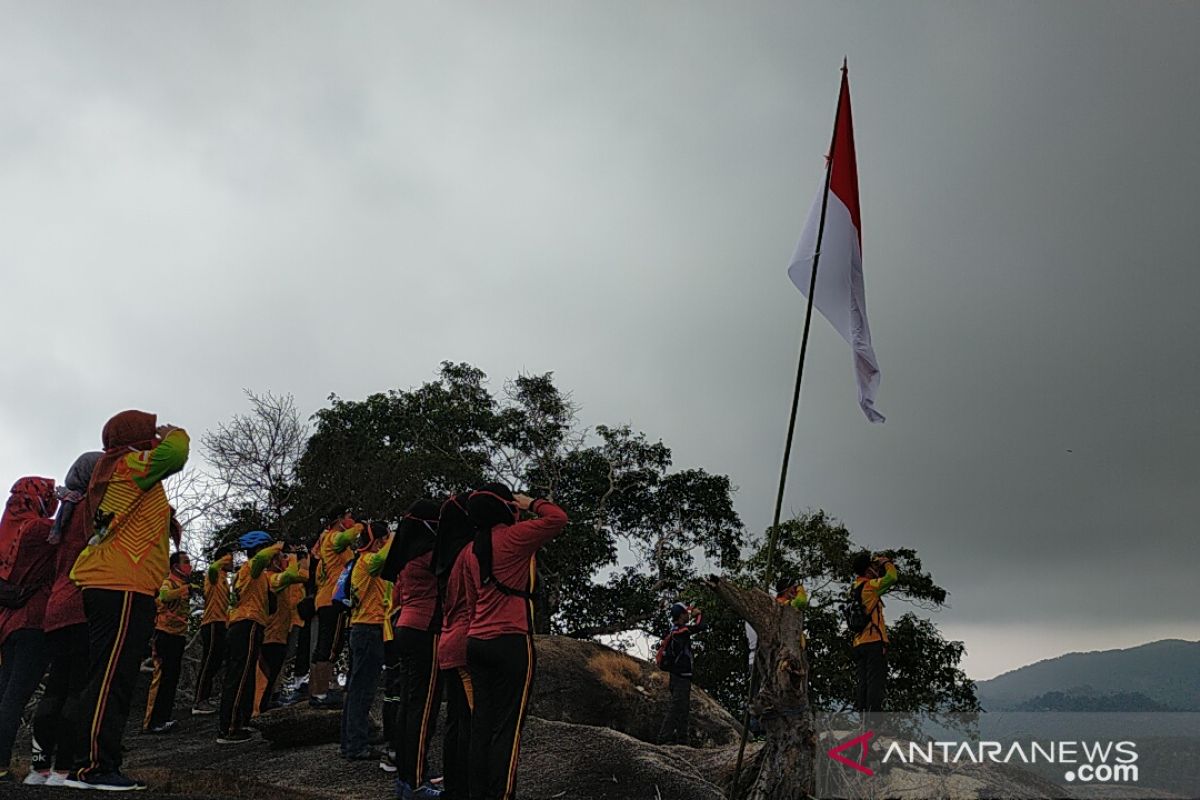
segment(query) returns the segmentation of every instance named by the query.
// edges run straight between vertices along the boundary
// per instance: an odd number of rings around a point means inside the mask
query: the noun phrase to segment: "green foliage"
[[[703,609],[713,629],[696,640],[699,682],[731,710],[744,705],[748,647],[742,622],[694,580],[715,570],[761,586],[767,574],[765,536],[743,562],[743,526],[731,502],[734,489],[727,477],[698,469],[673,470],[671,448],[627,426],[580,428],[571,398],[555,386],[552,374],[517,376],[493,394],[484,372],[470,365],[445,362],[436,378],[412,389],[395,389],[356,401],[335,397],[313,416],[313,430],[289,480],[277,469],[263,495],[268,500],[228,510],[212,544],[231,541],[246,530],[263,527],[293,542],[311,541],[334,512],[349,508],[357,514],[395,522],[416,498],[444,496],[492,480],[556,500],[569,512],[570,524],[539,556],[539,629],[583,637],[638,632],[656,638],[666,633],[666,607],[680,596]],[[817,705],[835,710],[848,705],[855,689],[850,643],[842,629],[836,605],[848,589],[855,547],[846,528],[818,511],[780,525],[774,575],[805,583],[813,602],[805,618],[809,639],[811,696]],[[977,707],[973,684],[961,673],[962,644],[944,640],[930,621],[890,610],[891,643],[889,705],[892,710],[970,710]],[[932,611],[944,605],[947,593],[933,581],[913,549],[890,550],[902,576],[888,598],[889,607],[899,600]],[[269,431],[250,430],[245,441],[273,441]],[[259,422],[287,418],[286,402],[276,414],[254,415]],[[229,468],[243,466],[231,455]]]
[[[567,510],[572,522],[539,554],[539,629],[590,636],[648,628],[697,572],[696,559],[703,556],[710,567],[733,569],[738,563],[742,526],[733,506],[730,479],[698,469],[671,471],[671,449],[626,426],[581,429],[571,399],[554,385],[552,374],[518,376],[505,384],[499,396],[488,388],[486,374],[471,365],[443,363],[438,378],[413,389],[395,389],[357,401],[331,397],[329,406],[314,414],[314,431],[297,466],[293,506],[281,524],[292,541],[312,540],[335,509],[348,508],[361,515],[395,522],[416,498],[445,496],[493,480],[556,500]],[[621,552],[634,554],[633,566],[618,561]]]

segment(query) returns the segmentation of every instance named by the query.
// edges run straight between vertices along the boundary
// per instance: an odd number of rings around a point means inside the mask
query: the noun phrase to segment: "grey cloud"
[[[1189,596],[1196,488],[1197,229],[1200,11],[1186,4],[704,4],[218,5],[104,3],[12,6],[0,35],[0,159],[6,396],[0,403],[0,481],[30,471],[63,471],[113,410],[138,405],[199,431],[242,408],[241,386],[290,391],[311,411],[332,391],[348,397],[428,379],[441,359],[472,360],[498,380],[520,370],[554,370],[592,423],[629,421],[673,446],[678,463],[729,473],[741,489],[737,506],[753,530],[766,526],[773,498],[804,304],[784,272],[821,173],[842,54],[849,55],[862,188],[866,286],[883,379],[878,405],[890,422],[868,427],[857,408],[847,349],[820,319],[814,326],[787,508],[826,507],[868,545],[914,545],[954,598],[942,620],[966,639],[1030,619],[1090,632],[1099,648],[1148,614],[1198,636]]]

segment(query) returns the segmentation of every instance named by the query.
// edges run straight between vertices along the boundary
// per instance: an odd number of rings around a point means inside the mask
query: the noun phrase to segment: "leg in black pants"
[[[44,632],[39,628],[23,628],[13,632],[6,637],[0,650],[0,771],[7,771],[11,759],[12,749],[25,707],[45,673],[48,657]]]
[[[298,631],[295,658],[292,669],[293,678],[299,679],[309,673],[312,644],[311,632],[314,622],[310,619],[303,624]]]
[[[474,690],[475,710],[471,728],[470,761],[470,800],[510,800],[514,797],[517,766],[519,759],[520,737],[536,666],[536,656],[531,636],[516,634],[487,639],[469,638],[468,643],[468,666]]]
[[[255,688],[255,672],[264,628],[251,620],[241,620],[229,626],[227,645],[228,660],[221,700],[219,720],[219,733],[221,737],[243,730],[253,712]]]
[[[435,634],[409,628],[399,628],[395,634],[399,644],[404,685],[402,709],[398,717],[396,726],[400,741],[395,743],[399,770],[398,778],[417,789],[426,779],[428,746],[435,729],[436,713],[440,703],[440,685],[436,658],[438,638]]]
[[[400,647],[398,639],[394,637],[391,641],[385,642],[385,651],[383,671],[384,687],[384,697],[382,714],[384,737],[392,751],[393,760],[398,757],[396,747],[402,740],[402,734],[399,728],[403,706],[404,686]]]
[[[67,772],[74,768],[74,732],[80,696],[86,684],[88,659],[88,630],[85,622],[52,631],[45,635],[50,664],[43,691],[33,721],[33,734],[41,749],[41,759],[30,767],[43,772],[52,767],[61,772]]]
[[[444,737],[443,756],[444,791],[443,800],[468,800],[469,779],[468,775],[470,739],[474,698],[470,675],[465,667],[441,670],[443,684],[446,688],[447,708],[447,719]]]
[[[266,680],[262,695],[258,700],[258,710],[261,714],[268,709],[275,684],[281,672],[286,655],[287,649],[287,643],[262,644],[260,651],[260,660]]]
[[[226,641],[226,622],[211,622],[202,626],[200,632],[203,649],[201,667],[198,673],[195,694],[194,707],[209,703],[212,692],[213,682],[225,659]],[[203,713],[211,713],[211,710],[202,709]]]
[[[84,588],[83,596],[89,634],[89,659],[88,678],[79,705],[76,753],[76,765],[81,779],[120,772],[122,760],[121,745],[130,710],[133,692],[139,675],[142,654],[154,629],[155,605],[153,596],[124,591]]]
[[[669,681],[670,697],[668,710],[659,734],[659,744],[687,744],[689,737],[691,677],[670,673]]]
[[[885,643],[879,641],[860,645],[854,648],[854,655],[856,660],[858,688],[857,697],[857,710],[870,713],[882,712],[884,698],[887,667]]]
[[[164,724],[172,719],[176,692],[180,675],[186,639],[183,635],[176,635],[156,630],[153,637],[154,672],[151,682],[143,725],[143,730],[148,730]]]

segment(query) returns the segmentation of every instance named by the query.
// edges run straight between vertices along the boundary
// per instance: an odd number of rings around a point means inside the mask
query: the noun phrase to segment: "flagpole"
[[[807,299],[807,305],[796,377],[772,525],[769,534],[764,584],[769,594],[773,588],[775,554],[788,470],[808,345],[817,277],[827,210],[833,161],[834,157],[843,96],[840,83],[830,148],[828,155],[818,230]],[[738,755],[729,791],[730,800],[734,798],[749,733],[750,705],[753,699],[757,669],[752,672],[748,688]],[[845,57],[841,68],[843,84],[847,74],[847,63]]]

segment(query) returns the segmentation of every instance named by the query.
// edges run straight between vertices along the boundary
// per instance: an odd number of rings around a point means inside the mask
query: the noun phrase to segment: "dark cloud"
[[[1150,617],[1195,638],[1190,549],[1197,514],[1196,315],[1200,114],[1200,12],[1188,4],[905,4],[898,6],[636,4],[204,6],[111,4],[12,7],[0,32],[0,219],[5,219],[3,331],[7,390],[0,404],[0,476],[63,471],[115,409],[138,405],[199,431],[242,407],[241,386],[290,391],[311,411],[332,391],[349,397],[429,378],[440,359],[471,360],[499,379],[520,370],[555,370],[592,423],[629,421],[674,446],[678,463],[728,472],[740,487],[739,509],[754,530],[766,525],[772,503],[803,308],[784,271],[821,173],[842,54],[849,55],[861,176],[867,297],[883,378],[878,404],[890,422],[868,427],[857,408],[848,352],[821,320],[814,327],[787,508],[822,507],[843,519],[866,545],[914,545],[953,596],[944,624],[982,654],[971,665],[981,675],[1051,653],[1059,630],[1104,648]],[[1019,651],[989,646],[1014,626],[1045,647]]]

